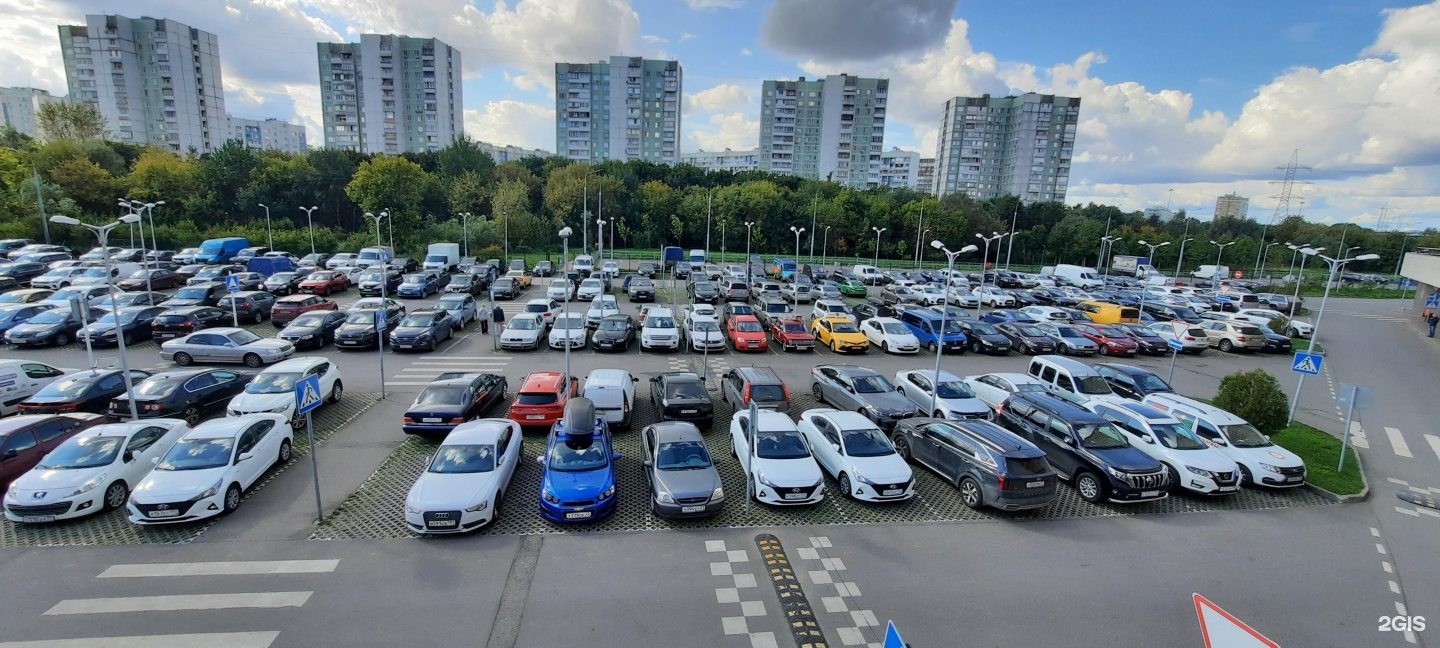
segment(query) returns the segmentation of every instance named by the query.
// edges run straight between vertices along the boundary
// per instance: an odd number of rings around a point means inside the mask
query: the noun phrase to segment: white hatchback
[[[919,352],[920,342],[908,326],[897,319],[888,317],[872,317],[862,322],[859,328],[873,346],[879,347],[883,352],[895,354],[911,354]]]
[[[146,525],[189,522],[232,512],[239,506],[244,491],[257,483],[269,467],[290,461],[294,433],[285,416],[278,414],[253,414],[233,418],[211,419],[186,432],[163,457],[155,460],[155,466],[132,492],[127,507],[131,523]]]
[[[574,287],[570,280],[565,278],[557,278],[551,280],[547,288],[546,295],[548,299],[559,301],[564,301],[573,295]]]
[[[519,423],[506,419],[477,419],[460,424],[450,432],[436,451],[427,469],[413,484],[406,497],[404,515],[406,526],[415,533],[428,534],[465,532],[479,528],[497,517],[506,491],[519,461],[522,436]]]
[[[578,313],[562,312],[556,316],[548,336],[548,346],[557,349],[564,349],[567,345],[571,348],[583,348],[587,343],[587,330],[584,317]]]
[[[756,500],[773,505],[806,505],[819,503],[824,497],[823,474],[802,434],[787,414],[761,408],[758,413],[758,432],[750,429],[748,411],[739,412],[732,417],[730,427],[732,446],[744,474],[752,483]]]
[[[296,413],[295,385],[301,380],[313,375],[319,377],[321,397],[330,403],[340,402],[344,388],[338,367],[329,358],[308,356],[291,358],[270,366],[255,376],[242,393],[232,397],[226,409],[226,415],[231,417],[262,413],[281,414],[291,421],[292,427],[298,429],[304,424],[304,417]]]
[[[905,459],[898,454],[885,434],[867,417],[858,413],[818,407],[803,412],[797,425],[824,471],[836,479],[841,493],[857,499],[871,501],[897,501],[909,499],[914,495],[913,473]]]

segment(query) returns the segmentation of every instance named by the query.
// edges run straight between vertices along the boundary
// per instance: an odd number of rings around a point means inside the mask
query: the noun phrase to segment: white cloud
[[[757,148],[759,136],[759,120],[749,112],[713,113],[703,127],[696,128],[693,123],[687,127],[687,137],[694,146],[687,146],[686,150],[702,149],[706,151],[721,151],[725,149],[744,150]]]
[[[740,7],[745,4],[745,0],[685,0],[691,9],[696,11],[719,8],[727,8],[731,9]]]
[[[749,108],[755,99],[738,84],[729,83],[717,85],[693,94],[687,93],[684,99],[684,114],[689,115],[696,112],[734,112]]]
[[[741,49],[740,52],[743,55],[748,56],[752,55],[752,51],[747,47]]]
[[[641,35],[641,40],[648,44],[656,45],[661,44],[665,44],[670,42],[666,39],[657,35],[649,34]]]
[[[527,148],[538,148],[553,151],[555,146],[555,116],[553,107],[538,104],[507,99],[487,102],[479,109],[465,109],[465,131],[471,138],[493,144],[521,146]]]
[[[687,32],[682,32],[682,33],[679,39],[680,42],[686,42],[695,38],[694,34]]]

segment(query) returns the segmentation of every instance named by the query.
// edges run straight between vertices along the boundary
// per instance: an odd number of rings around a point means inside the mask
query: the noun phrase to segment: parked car
[[[1260,486],[1272,488],[1293,488],[1305,484],[1307,470],[1304,461],[1293,453],[1273,442],[1270,437],[1261,433],[1252,425],[1232,413],[1202,402],[1172,393],[1155,393],[1147,395],[1143,403],[1180,421],[1208,445],[1224,454],[1238,465],[1243,486]]]
[[[131,385],[149,377],[150,373],[142,370],[131,370],[128,381],[124,371],[117,369],[91,369],[69,374],[45,386],[18,404],[19,415],[77,412],[103,413],[112,398],[125,392]]]
[[[1183,353],[1200,354],[1210,347],[1208,337],[1201,327],[1182,322],[1177,325],[1169,321],[1152,323],[1149,327],[1155,334],[1166,341],[1168,346],[1169,340],[1176,339],[1181,341],[1182,347],[1179,351]]]
[[[280,414],[253,414],[208,421],[186,432],[135,489],[128,503],[129,518],[132,523],[146,525],[186,522],[231,513],[239,507],[244,491],[258,482],[269,467],[288,463],[292,454],[293,430]]]
[[[461,330],[468,324],[476,320],[479,315],[477,302],[474,297],[468,294],[456,294],[451,293],[443,295],[431,308],[445,311],[449,313],[456,330]]]
[[[684,421],[708,429],[713,423],[713,404],[703,380],[694,373],[680,372],[667,372],[650,378],[651,400],[659,410],[658,414],[660,421]]]
[[[895,383],[897,391],[913,403],[922,412],[936,418],[960,420],[969,419],[992,419],[993,409],[977,396],[968,384],[949,372],[940,371],[937,382],[934,370],[903,370],[895,373]]]
[[[456,373],[442,375],[424,388],[404,414],[402,430],[407,434],[443,436],[452,432],[458,425],[477,418],[486,411],[503,400],[508,388],[504,375],[487,373]],[[517,435],[516,442],[521,441]]]
[[[969,350],[975,353],[980,353],[1004,356],[1009,354],[1013,345],[1010,337],[1000,331],[996,325],[967,318],[958,318],[954,320],[966,337],[969,344]]]
[[[1033,325],[1058,342],[1055,350],[1062,355],[1090,356],[1099,353],[1099,345],[1082,334],[1080,330],[1073,325],[1047,322],[1043,322]]]
[[[782,506],[818,504],[824,498],[824,478],[820,468],[799,430],[786,414],[762,409],[758,411],[755,425],[750,425],[750,412],[738,411],[731,419],[730,427],[731,443],[745,477],[753,483],[755,499],[762,503]]]
[[[337,349],[374,348],[381,344],[385,338],[376,330],[376,315],[382,311],[375,309],[352,309],[343,312],[343,322],[333,330],[331,337]],[[391,311],[385,316],[386,322],[385,331],[391,330],[403,317],[403,312]],[[303,318],[322,318],[318,321],[323,325],[328,318],[328,314],[315,313],[300,316]],[[304,335],[314,335],[308,332]]]
[[[1237,494],[1240,488],[1240,477],[1236,463],[1216,449],[1203,442],[1178,420],[1165,413],[1137,402],[1120,403],[1096,403],[1092,405],[1092,411],[1109,421],[1127,436],[1132,445],[1159,461],[1168,472],[1171,490],[1214,496]]]
[[[52,346],[65,346],[72,342],[82,327],[82,320],[71,308],[61,308],[49,309],[35,314],[23,323],[11,327],[4,334],[5,341],[13,345],[21,347]],[[86,320],[97,321],[105,315],[102,311],[87,308]]]
[[[811,332],[815,339],[817,344],[827,346],[835,353],[849,352],[860,353],[867,352],[870,343],[866,337],[850,319],[841,317],[825,317],[812,320],[811,327]]]
[[[294,354],[295,346],[291,342],[270,338],[263,338],[244,329],[221,327],[191,334],[162,343],[160,354],[162,359],[172,361],[181,366],[188,366],[197,361],[204,363],[241,363],[253,368],[281,361]]]
[[[262,322],[269,317],[276,303],[276,297],[270,293],[257,290],[228,294],[220,299],[216,306],[232,314],[236,318],[257,324]]]
[[[1088,339],[1098,345],[1100,355],[1132,356],[1138,355],[1140,345],[1124,332],[1114,327],[1101,324],[1076,324],[1072,326]]]
[[[166,305],[172,308],[184,306],[216,306],[227,293],[226,286],[222,283],[202,283],[188,285],[177,290]]]
[[[898,423],[893,435],[895,447],[901,455],[930,469],[957,488],[962,502],[972,509],[979,509],[987,506],[1006,511],[1033,509],[1048,505],[1058,495],[1058,476],[1041,449],[1028,441],[988,421],[954,421],[925,418],[915,418]]]
[[[234,274],[245,271],[243,266],[229,265],[208,265],[203,267],[191,277],[187,281],[187,285],[195,285],[217,283],[223,286],[228,276]]]
[[[115,283],[116,288],[124,291],[142,291],[174,288],[182,283],[179,276],[169,269],[142,269]]]
[[[6,292],[0,296],[0,304],[21,304],[42,302],[50,297],[55,291],[42,289],[17,289]]]
[[[635,275],[627,278],[625,288],[629,301],[633,303],[644,302],[654,302],[656,299],[656,287],[652,280],[647,277],[638,275]]]
[[[327,358],[310,356],[292,358],[271,366],[253,377],[240,393],[231,398],[226,407],[226,415],[231,417],[262,413],[282,414],[294,429],[301,429],[305,423],[305,417],[297,411],[295,394],[296,384],[312,376],[319,378],[319,396],[327,403],[339,403],[343,397],[343,382],[339,367]]]
[[[640,432],[642,460],[648,486],[651,511],[657,516],[669,519],[706,517],[716,515],[723,509],[725,497],[720,478],[700,431],[692,423],[675,421],[654,423]]]
[[[584,316],[578,313],[562,312],[555,316],[546,342],[550,348],[562,349],[568,346],[572,348],[583,348],[587,343],[588,330]]]
[[[901,354],[911,354],[918,353],[920,349],[920,342],[910,328],[897,319],[886,317],[874,317],[862,321],[859,328],[871,345],[878,346],[884,353]]]
[[[609,428],[604,421],[597,418],[594,405],[588,398],[576,397],[564,404],[564,416],[553,425],[547,438],[545,453],[536,459],[542,464],[540,503],[541,517],[554,522],[563,523],[586,522],[606,517],[618,509],[617,480],[615,462],[621,455],[614,449]]]
[[[116,327],[116,313],[109,310],[103,311],[104,315],[83,328],[76,334],[76,338],[83,341],[89,340],[92,346],[118,346],[117,329],[122,332],[124,344],[130,345],[140,341],[151,339],[153,334],[153,323],[157,316],[167,311],[164,306],[151,306],[144,305],[118,308],[120,325]]]
[[[277,328],[282,328],[286,326],[294,319],[304,313],[316,311],[331,311],[338,310],[338,303],[314,294],[297,294],[278,298],[272,308],[270,314],[272,324]]]
[[[747,409],[753,401],[759,408],[788,413],[791,401],[788,389],[775,371],[768,367],[752,367],[731,368],[723,374],[721,381],[722,396],[735,412]]]
[[[486,291],[486,284],[478,277],[474,275],[466,273],[452,275],[451,281],[445,286],[444,293],[463,293],[471,295],[483,295]]]
[[[112,399],[104,414],[113,419],[125,420],[130,418],[129,401],[133,392],[137,412],[141,419],[170,418],[184,419],[191,426],[197,425],[208,413],[222,410],[232,397],[242,391],[254,376],[233,371],[209,368],[179,370],[155,374],[136,384],[128,391]]]
[[[389,343],[392,350],[422,349],[433,352],[440,342],[453,338],[455,327],[450,315],[446,310],[427,309],[414,311],[406,315],[397,326],[389,331]]]
[[[838,409],[860,412],[885,430],[892,429],[896,421],[916,415],[919,409],[880,373],[867,368],[850,365],[819,365],[811,370],[811,392],[817,400],[831,405]]]
[[[505,495],[521,457],[520,452],[522,443],[520,427],[512,421],[501,419],[479,419],[460,424],[446,436],[425,470],[412,486],[406,496],[404,517],[406,525],[411,531],[423,534],[460,533],[478,529],[498,518]]]
[[[1196,327],[1204,332],[1208,345],[1227,353],[1234,352],[1252,352],[1264,349],[1266,342],[1265,334],[1254,325],[1246,321],[1242,322],[1228,321],[1204,321]]]
[[[687,296],[690,302],[695,303],[703,303],[718,304],[720,301],[720,293],[710,281],[692,281],[687,285],[686,290]]]
[[[782,350],[813,351],[815,347],[815,337],[806,328],[802,320],[798,317],[770,317],[769,332],[774,341],[781,346]]]
[[[345,291],[349,286],[350,281],[344,273],[332,270],[318,270],[309,274],[298,286],[298,292],[316,295],[327,296]]]
[[[1130,400],[1140,401],[1150,393],[1173,393],[1173,388],[1156,374],[1146,369],[1131,365],[1112,363],[1102,363],[1092,366],[1110,386],[1114,393]]]
[[[38,314],[53,309],[54,305],[45,303],[35,304],[15,303],[11,304],[0,304],[0,336],[11,329],[24,323]]]
[[[86,429],[106,422],[103,416],[87,412],[74,412],[59,414],[38,414],[18,415],[0,421],[0,486],[10,486],[12,482],[42,461],[47,454],[73,436]],[[17,503],[12,495],[7,494],[5,499],[6,509]],[[32,492],[30,500],[36,499]]]
[[[315,311],[304,313],[291,320],[286,327],[276,334],[276,338],[290,342],[298,349],[319,349],[336,340],[337,333],[347,320],[349,312],[332,311]]]
[[[629,346],[635,339],[639,326],[632,316],[620,314],[611,314],[602,319],[591,336],[591,345],[596,351],[607,350],[617,350],[623,352],[628,350]]]
[[[505,350],[539,350],[546,327],[542,314],[532,313],[521,313],[511,318],[506,324],[500,335],[500,349]]]
[[[692,351],[699,352],[725,350],[727,344],[718,322],[712,315],[693,315],[686,317],[681,328],[681,333]]]
[[[914,496],[914,477],[906,459],[897,453],[886,434],[880,430],[872,420],[858,413],[818,407],[802,413],[797,425],[822,470],[836,480],[841,494],[855,499],[874,502],[903,501]]]
[[[413,273],[404,276],[395,293],[398,297],[423,298],[439,292],[440,288],[437,276],[430,273]]]
[[[567,381],[564,374],[560,372],[535,372],[524,377],[509,410],[508,417],[526,427],[549,427],[563,415],[566,402],[578,391],[578,379],[571,378]]]

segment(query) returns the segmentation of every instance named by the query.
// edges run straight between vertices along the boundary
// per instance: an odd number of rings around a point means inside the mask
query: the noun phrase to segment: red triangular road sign
[[[1279,645],[1264,636],[1202,596],[1196,593],[1193,598],[1202,634],[1206,648],[1279,648]]]

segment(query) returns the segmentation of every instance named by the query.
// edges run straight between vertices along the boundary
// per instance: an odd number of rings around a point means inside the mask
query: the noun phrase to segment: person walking
[[[1434,338],[1435,336],[1437,324],[1440,324],[1440,314],[1432,312],[1427,319],[1428,329],[1428,337]]]

